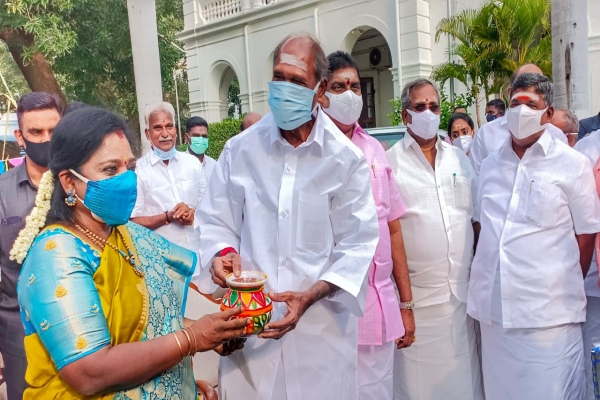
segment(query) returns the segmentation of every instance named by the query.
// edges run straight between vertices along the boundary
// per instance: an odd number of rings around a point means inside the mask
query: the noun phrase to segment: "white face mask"
[[[329,99],[329,108],[323,108],[324,111],[332,118],[344,125],[351,125],[357,122],[362,112],[363,104],[362,96],[357,95],[352,90],[348,90],[341,94],[334,94],[326,91],[325,94]]]
[[[508,129],[513,136],[518,139],[524,139],[545,129],[546,124],[541,124],[541,118],[547,109],[539,110],[534,110],[526,105],[520,105],[517,107],[508,109],[506,114],[507,118]]]
[[[454,138],[453,144],[454,146],[459,148],[465,152],[466,153],[468,153],[471,147],[473,141],[473,137],[468,135],[464,135],[466,136],[461,136],[455,139]]]
[[[412,123],[407,123],[407,127],[411,129],[413,133],[426,140],[434,138],[437,135],[440,123],[440,115],[435,114],[428,109],[420,113],[407,109],[407,111],[412,117]]]

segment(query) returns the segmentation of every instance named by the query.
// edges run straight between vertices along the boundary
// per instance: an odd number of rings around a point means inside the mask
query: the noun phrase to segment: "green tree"
[[[241,101],[239,97],[240,91],[239,82],[237,77],[234,77],[229,87],[228,92],[228,118],[234,118],[236,113],[241,114]]]
[[[437,27],[435,39],[439,41],[442,35],[449,35],[456,42],[448,51],[453,61],[441,64],[432,72],[432,78],[442,84],[452,78],[462,82],[475,99],[476,107],[479,111],[479,102],[482,97],[489,101],[489,95],[495,93],[505,94],[513,71],[520,65],[527,63],[534,63],[540,66],[545,75],[552,76],[552,57],[550,23],[550,0],[489,0],[476,10],[465,10],[454,16],[442,19]],[[478,112],[478,126],[480,124]]]
[[[23,62],[28,66],[35,61],[33,55],[38,54],[46,60],[47,72],[56,84],[55,90],[35,85],[23,71],[31,90],[43,90],[58,93],[64,98],[107,107],[125,116],[136,131],[139,127],[132,54],[126,0],[11,0],[0,6],[0,39],[4,39],[1,32],[10,31],[14,35],[25,33],[31,41],[20,43]],[[181,0],[156,0],[158,33],[162,35],[159,41],[160,61],[164,99],[175,105],[175,85],[174,70],[184,70],[177,75],[180,112],[184,118],[187,114],[188,92],[185,56],[176,46],[182,47],[175,35],[183,29],[183,5]]]

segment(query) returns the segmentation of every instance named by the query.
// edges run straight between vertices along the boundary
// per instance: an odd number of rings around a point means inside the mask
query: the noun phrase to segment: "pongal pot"
[[[271,318],[273,305],[270,298],[264,290],[264,286],[269,277],[264,273],[259,271],[242,271],[238,278],[232,272],[226,278],[226,283],[229,289],[224,296],[220,307],[223,312],[232,308],[243,307],[243,312],[232,318],[247,318],[252,321],[245,327],[245,336],[261,333]]]

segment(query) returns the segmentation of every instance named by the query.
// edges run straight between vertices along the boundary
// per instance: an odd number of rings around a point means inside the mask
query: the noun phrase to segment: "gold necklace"
[[[138,277],[144,277],[144,271],[137,265],[135,257],[133,253],[130,249],[127,243],[122,236],[121,232],[117,228],[117,233],[119,237],[124,245],[126,249],[128,254],[126,254],[116,246],[104,239],[98,236],[93,232],[74,221],[72,221],[76,228],[85,235],[96,245],[104,250],[107,245],[119,253],[124,259],[127,262],[133,267],[134,271]]]

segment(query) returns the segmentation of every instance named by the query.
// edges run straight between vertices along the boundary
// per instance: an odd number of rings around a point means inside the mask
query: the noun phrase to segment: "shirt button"
[[[289,173],[292,169],[291,166],[288,165],[286,168],[286,169]]]
[[[437,185],[437,188],[440,189],[441,187],[441,185]]]
[[[286,213],[285,211],[281,213],[281,217],[284,218],[287,216],[287,211]]]
[[[270,363],[273,367],[274,366],[276,362],[274,358],[273,360],[270,361]]]
[[[285,266],[287,264],[285,260],[284,259],[281,263],[281,265]]]

